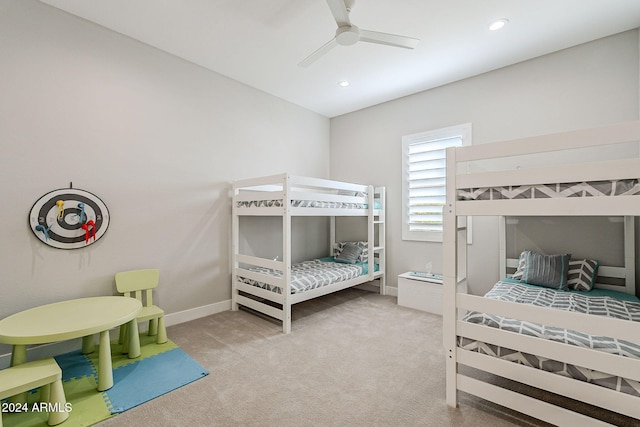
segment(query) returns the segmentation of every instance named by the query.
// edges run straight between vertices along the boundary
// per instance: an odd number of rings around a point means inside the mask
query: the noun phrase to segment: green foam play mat
[[[97,391],[98,348],[92,354],[84,355],[79,350],[54,357],[63,370],[63,386],[67,400],[70,404],[70,417],[59,426],[65,427],[90,426],[192,382],[208,375],[208,371],[170,340],[164,344],[155,344],[155,337],[141,335],[141,357],[131,360],[121,353],[121,346],[115,341],[111,343],[114,385],[111,389],[101,392]],[[47,425],[48,413],[30,410],[37,401],[40,393],[30,393],[27,405],[27,412],[2,414],[4,427],[42,427]]]

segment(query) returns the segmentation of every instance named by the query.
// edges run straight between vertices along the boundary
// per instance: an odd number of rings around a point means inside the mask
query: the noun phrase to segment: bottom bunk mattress
[[[306,261],[292,265],[291,278],[291,293],[295,294],[356,278],[356,277],[368,275],[368,262],[358,262],[354,264],[347,264],[334,262],[332,257],[324,258]],[[242,282],[278,293],[282,293],[281,288],[276,286],[239,276],[238,280]],[[260,267],[254,267],[249,270],[275,277],[282,278],[283,271]]]
[[[508,280],[504,280],[499,282],[484,296],[488,298],[547,307],[562,310],[609,317],[640,322],[640,302],[632,296],[616,292],[604,291],[597,289],[589,292],[559,291]],[[640,345],[622,340],[607,337],[591,335],[555,327],[549,327],[534,323],[507,318],[485,313],[469,312],[464,316],[463,321],[474,323],[587,348],[627,357],[640,359]],[[589,369],[494,345],[462,337],[458,337],[458,345],[463,349],[474,351],[573,378],[603,386],[624,393],[640,396],[640,382],[614,376]]]

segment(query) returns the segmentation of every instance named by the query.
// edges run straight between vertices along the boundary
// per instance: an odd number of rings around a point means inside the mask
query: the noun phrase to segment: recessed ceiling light
[[[344,81],[340,81],[339,80],[338,85],[342,87],[346,87],[350,86],[350,85],[349,81],[343,80]]]
[[[489,30],[492,31],[497,31],[503,28],[509,21],[509,20],[505,18],[501,18],[492,22],[489,26]]]

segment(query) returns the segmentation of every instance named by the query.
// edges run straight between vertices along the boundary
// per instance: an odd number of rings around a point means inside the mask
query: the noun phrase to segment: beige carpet
[[[120,426],[468,426],[541,426],[545,424],[466,395],[461,395],[459,408],[448,408],[445,402],[444,353],[442,347],[442,321],[440,316],[398,306],[395,297],[385,297],[366,291],[350,289],[293,306],[292,334],[283,335],[279,324],[247,311],[225,312],[168,328],[168,337],[211,372],[207,377],[101,423],[99,427]]]

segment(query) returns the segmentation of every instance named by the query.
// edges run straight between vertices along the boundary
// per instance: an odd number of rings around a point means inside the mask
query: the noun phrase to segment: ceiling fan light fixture
[[[494,20],[489,26],[489,30],[492,31],[497,31],[503,28],[509,23],[509,20],[505,18],[499,18],[501,19]]]

